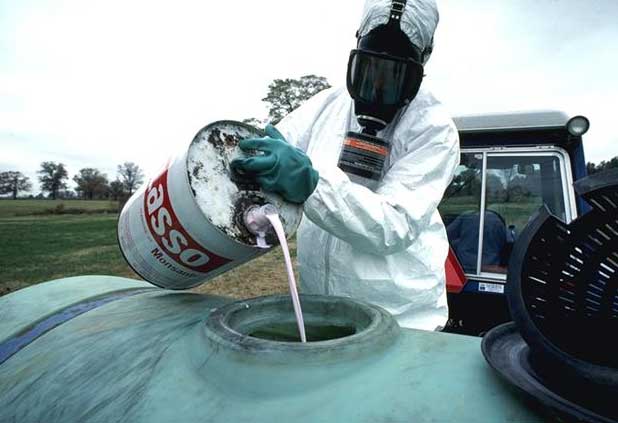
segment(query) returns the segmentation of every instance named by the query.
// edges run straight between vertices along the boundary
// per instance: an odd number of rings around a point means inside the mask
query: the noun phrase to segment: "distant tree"
[[[90,200],[103,197],[108,191],[108,182],[107,177],[105,174],[94,168],[83,168],[72,178],[77,185],[77,191],[80,192],[83,198]]]
[[[614,168],[618,168],[618,156],[606,161],[601,161],[597,166],[593,163],[589,162],[586,166],[587,168],[588,174],[592,174],[600,172],[609,169]]]
[[[247,124],[256,128],[263,128],[264,126],[264,122],[256,118],[246,118],[248,119],[243,119],[242,123],[243,123]]]
[[[66,189],[58,192],[58,198],[63,199],[73,199],[77,198],[77,195],[75,191],[70,189]]]
[[[0,172],[0,195],[8,194],[12,194],[12,198],[16,199],[19,192],[24,191],[28,191],[32,188],[32,184],[30,183],[29,178],[24,175],[18,171],[8,171],[4,172]]]
[[[65,181],[68,179],[68,174],[64,164],[47,161],[41,163],[41,170],[38,171],[42,191],[49,192],[51,199],[56,199],[59,190],[66,189],[67,186]]]
[[[125,190],[124,185],[119,179],[116,179],[109,184],[109,190],[111,199],[115,201],[122,199],[125,195],[126,194]]]
[[[455,177],[447,189],[445,195],[446,198],[450,198],[456,196],[467,196],[480,195],[481,183],[480,169],[468,168]]]
[[[596,173],[596,165],[593,163],[592,162],[588,162],[586,165],[587,170],[587,174],[590,175]]]
[[[269,104],[269,119],[274,124],[278,123],[283,117],[297,108],[307,100],[319,92],[331,86],[325,77],[313,75],[306,75],[298,79],[276,79],[269,85],[267,96],[261,100]]]
[[[505,201],[504,199],[506,192],[505,185],[502,180],[499,176],[491,173],[487,173],[485,180],[485,193],[486,199],[493,199],[493,201]],[[480,197],[481,187],[479,183],[477,186],[479,198],[480,203]],[[507,181],[507,188],[508,186],[508,179]]]
[[[123,164],[118,166],[118,172],[120,175],[120,180],[122,181],[124,188],[128,195],[130,195],[143,183],[144,177],[143,171],[139,167],[138,165],[132,162],[126,162]]]

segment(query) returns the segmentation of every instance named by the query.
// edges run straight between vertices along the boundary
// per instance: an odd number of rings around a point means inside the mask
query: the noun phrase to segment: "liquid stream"
[[[277,213],[268,213],[264,216],[269,220],[275,231],[279,240],[284,256],[288,279],[289,287],[298,328],[301,340],[303,343],[307,342],[305,331],[305,326],[295,278],[286,237],[282,223]]]

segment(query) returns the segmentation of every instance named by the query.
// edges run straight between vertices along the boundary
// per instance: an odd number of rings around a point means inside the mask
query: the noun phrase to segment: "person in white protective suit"
[[[263,150],[264,156],[240,160],[233,164],[243,172],[253,173],[263,189],[278,192],[290,201],[304,202],[304,218],[298,231],[298,259],[302,293],[348,296],[382,306],[394,316],[402,327],[435,330],[445,325],[448,315],[444,266],[448,251],[447,235],[437,207],[459,161],[459,140],[455,126],[441,105],[425,87],[420,87],[425,64],[431,52],[438,14],[434,0],[368,0],[358,32],[358,47],[351,52],[346,88],[333,88],[321,92],[283,119],[276,127],[266,127],[267,138],[242,142],[241,148]]]

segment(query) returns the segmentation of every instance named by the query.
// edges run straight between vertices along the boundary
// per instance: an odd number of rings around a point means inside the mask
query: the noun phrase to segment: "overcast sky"
[[[272,79],[314,74],[325,76],[334,85],[344,84],[349,49],[353,48],[363,2],[359,0],[285,0],[189,1],[162,2],[153,0],[0,0],[0,170],[20,170],[32,178],[37,188],[36,172],[42,160],[65,162],[71,177],[82,167],[96,167],[106,172],[110,180],[115,178],[117,164],[134,160],[150,175],[173,153],[188,145],[198,129],[218,119],[266,118],[267,111],[262,100]],[[587,161],[598,162],[618,155],[618,132],[614,127],[618,119],[618,0],[438,0],[441,14],[434,53],[426,69],[426,82],[454,115],[530,109],[559,109],[591,118],[591,129],[585,138]]]

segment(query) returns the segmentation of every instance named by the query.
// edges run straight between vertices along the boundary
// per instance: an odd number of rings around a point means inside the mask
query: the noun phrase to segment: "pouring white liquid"
[[[307,342],[306,337],[304,321],[291,259],[284,229],[276,208],[269,204],[262,206],[249,209],[245,215],[245,224],[249,230],[258,235],[258,245],[263,244],[266,246],[263,239],[265,230],[264,232],[263,218],[265,217],[271,224],[279,240],[284,256],[285,264],[287,272],[289,288],[292,300],[298,328],[301,340],[303,343]]]
[[[292,266],[292,262],[290,257],[289,250],[283,226],[277,213],[267,213],[266,215],[276,233],[280,243],[284,256],[288,279],[289,287],[301,340],[301,342],[306,342],[306,337],[303,317],[295,278]]]

